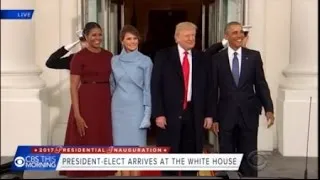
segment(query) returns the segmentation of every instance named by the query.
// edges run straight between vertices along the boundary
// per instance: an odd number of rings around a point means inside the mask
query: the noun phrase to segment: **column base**
[[[1,131],[1,156],[14,156],[16,152],[17,146],[22,145],[47,145],[48,141],[49,129],[49,113],[48,109],[45,89],[1,89],[1,124],[2,122]]]
[[[45,88],[46,85],[44,80],[39,77],[41,73],[40,69],[36,66],[30,65],[26,67],[24,67],[20,69],[15,68],[15,69],[10,67],[14,66],[15,67],[19,65],[12,63],[9,64],[8,62],[4,61],[4,69],[1,69],[1,88],[10,89],[14,90],[17,89],[40,89]]]
[[[310,97],[312,97],[310,123],[308,155],[310,157],[318,157],[318,113],[317,90],[299,90],[281,89],[280,87],[278,94],[277,102],[276,117],[278,140],[278,149],[280,153],[284,156],[306,156],[307,150],[308,123],[309,119],[309,111]]]

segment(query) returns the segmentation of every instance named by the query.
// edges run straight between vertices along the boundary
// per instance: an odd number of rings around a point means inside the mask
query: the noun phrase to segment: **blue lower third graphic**
[[[33,17],[34,10],[33,10],[27,9],[29,10],[1,10],[1,19],[14,20],[27,20],[32,19],[32,15]]]
[[[56,170],[60,156],[60,154],[41,154],[33,153],[31,152],[31,148],[27,146],[19,146],[15,156],[14,159],[11,169],[13,171],[52,171]]]

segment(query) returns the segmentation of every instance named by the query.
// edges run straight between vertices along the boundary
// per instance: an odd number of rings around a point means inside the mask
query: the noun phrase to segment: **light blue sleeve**
[[[145,59],[146,66],[145,64],[144,69],[144,83],[143,94],[144,112],[144,117],[141,123],[140,128],[149,128],[151,125],[150,119],[151,117],[151,96],[150,87],[151,77],[153,65],[151,60],[149,57]]]
[[[116,56],[112,57],[111,62],[111,73],[109,79],[110,84],[110,88],[111,96],[112,96],[114,91],[116,87],[116,81],[114,77],[113,69],[112,66],[113,68],[113,64],[115,57]]]

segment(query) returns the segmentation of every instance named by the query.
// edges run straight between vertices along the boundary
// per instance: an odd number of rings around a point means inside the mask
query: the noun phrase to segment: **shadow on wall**
[[[70,79],[68,70],[61,70],[49,69],[49,71],[59,71],[59,79],[58,83],[50,87],[46,86],[45,93],[46,97],[41,98],[42,102],[46,104],[49,108],[49,128],[48,137],[47,141],[49,145],[62,145],[64,142],[65,133],[66,129],[71,105],[70,90]],[[80,19],[80,15],[79,17],[73,19],[71,25],[71,31],[68,32],[70,37],[72,37],[71,42],[67,42],[67,44],[79,40],[75,32],[82,28],[78,26],[78,19]],[[80,49],[78,45],[69,52],[67,56],[71,53],[77,53]],[[60,46],[55,49],[57,49],[66,44],[61,44],[60,41]],[[60,32],[64,33],[67,31],[62,31]],[[54,116],[50,115],[54,113]]]
[[[58,145],[61,143],[56,143],[60,141],[56,139],[60,139],[63,134],[63,138],[65,129],[63,127],[64,123],[66,127],[66,124],[67,120],[65,120],[65,112],[69,109],[70,109],[70,103],[66,104],[61,104],[64,102],[61,97],[65,97],[70,92],[66,85],[67,84],[69,84],[69,78],[66,78],[62,80],[61,79],[59,83],[53,86],[49,87],[46,88],[46,94],[49,98],[45,98],[49,101],[43,103],[47,104],[50,110],[50,114],[55,111],[59,112],[57,113],[53,113],[58,115],[54,116],[49,116],[49,123],[50,123],[48,135],[48,145]],[[58,129],[59,133],[56,132]],[[69,108],[66,108],[67,105]]]

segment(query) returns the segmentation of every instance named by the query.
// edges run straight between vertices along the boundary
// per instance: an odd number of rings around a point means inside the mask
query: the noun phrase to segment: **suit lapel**
[[[178,47],[176,46],[172,48],[172,60],[174,68],[176,71],[180,79],[183,81],[183,74],[182,67],[179,54]]]
[[[195,50],[192,49],[191,53],[192,57],[192,76],[191,74],[192,84],[191,83],[192,95],[197,86],[198,66],[200,59],[201,58],[199,53]]]
[[[198,52],[192,49],[191,54],[192,52],[192,77],[196,76],[195,75],[196,70],[197,72],[197,68],[199,61],[199,54],[197,53]]]
[[[172,53],[172,61],[175,69],[182,83],[184,83],[183,74],[182,66],[181,63],[178,48],[176,47],[174,47]],[[191,79],[192,77],[192,82],[195,82],[196,72],[197,74],[197,69],[199,62],[199,53],[197,53],[197,51],[192,49],[191,53],[192,61],[192,72]],[[196,83],[191,83],[194,84]]]
[[[240,77],[238,87],[242,87],[241,86],[245,81],[248,71],[248,69],[249,57],[246,49],[244,48],[242,48],[241,62],[241,66]]]

